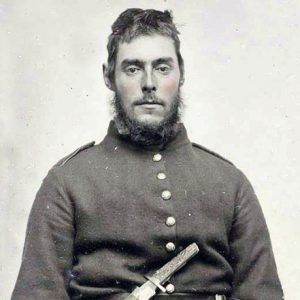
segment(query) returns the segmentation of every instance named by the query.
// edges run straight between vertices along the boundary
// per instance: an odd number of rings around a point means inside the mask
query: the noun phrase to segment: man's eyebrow
[[[133,65],[137,66],[142,67],[145,65],[145,62],[141,60],[135,59],[126,59],[122,61],[121,66],[123,68],[124,68],[130,65]]]
[[[167,63],[171,64],[174,63],[174,59],[171,57],[161,57],[163,58],[159,58],[155,60],[152,62],[152,66],[155,66],[161,64],[169,64]]]

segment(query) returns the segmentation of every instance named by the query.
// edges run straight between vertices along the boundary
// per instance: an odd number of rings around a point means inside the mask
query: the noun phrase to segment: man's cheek
[[[122,93],[125,95],[132,95],[132,96],[137,93],[137,88],[135,83],[131,82],[126,82],[128,83],[122,84]]]
[[[173,78],[168,78],[166,79],[165,79],[161,86],[164,90],[165,91],[169,93],[173,93],[178,90],[178,80],[176,80]]]

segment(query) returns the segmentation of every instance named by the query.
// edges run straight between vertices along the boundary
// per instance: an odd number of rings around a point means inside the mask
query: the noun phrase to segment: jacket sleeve
[[[243,175],[242,177],[244,180],[238,193],[235,205],[235,214],[230,237],[231,264],[234,272],[232,299],[251,300],[283,300],[283,293],[278,276],[273,253],[269,234],[262,210],[255,194],[248,180]]]
[[[72,266],[74,229],[73,222],[73,209],[72,204],[65,192],[62,184],[52,170],[44,180],[34,202],[29,218],[27,229],[25,244],[23,252],[22,262],[19,274],[12,296],[12,300],[25,299],[50,299],[60,300],[63,299],[69,299],[67,292],[68,278],[67,274],[72,274],[70,270]]]

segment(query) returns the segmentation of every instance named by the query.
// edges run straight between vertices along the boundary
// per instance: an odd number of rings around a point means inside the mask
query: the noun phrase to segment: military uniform
[[[196,242],[201,252],[169,280],[175,287],[174,295],[182,299],[202,299],[200,295],[222,294],[245,300],[280,300],[283,296],[277,273],[268,232],[260,206],[249,182],[239,170],[223,158],[189,141],[185,129],[182,125],[176,137],[163,150],[142,148],[121,138],[112,122],[104,140],[98,145],[83,148],[60,162],[50,170],[38,193],[30,215],[22,264],[12,299],[121,299],[129,292],[146,281],[144,275],[159,268],[192,242]]]

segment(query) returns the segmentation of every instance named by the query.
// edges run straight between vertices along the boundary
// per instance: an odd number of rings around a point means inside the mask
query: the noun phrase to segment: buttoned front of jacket
[[[163,149],[144,149],[121,138],[112,123],[103,143],[82,151],[62,165],[58,164],[49,172],[38,194],[32,210],[28,228],[24,257],[13,299],[21,299],[21,295],[28,295],[28,299],[39,299],[44,296],[53,299],[81,298],[86,299],[128,293],[137,285],[143,284],[146,280],[144,276],[162,266],[190,243],[197,242],[200,253],[172,278],[171,282],[178,293],[228,294],[243,299],[281,299],[282,293],[276,270],[266,225],[259,205],[250,184],[242,173],[228,162],[190,143],[182,126],[176,139]],[[25,286],[35,286],[31,290]]]

